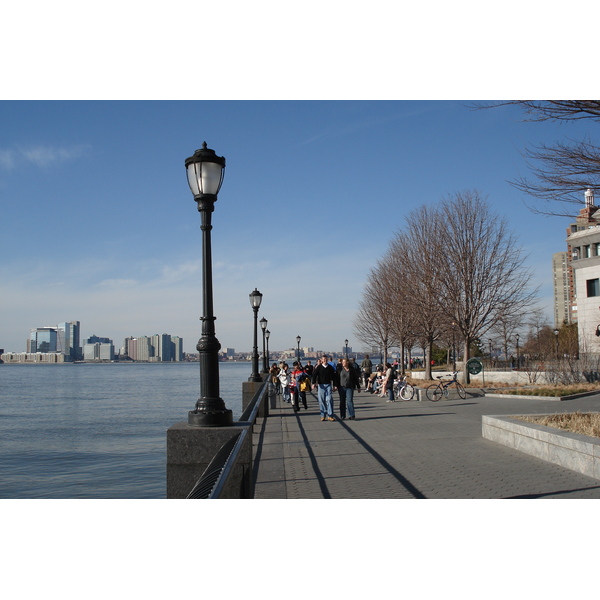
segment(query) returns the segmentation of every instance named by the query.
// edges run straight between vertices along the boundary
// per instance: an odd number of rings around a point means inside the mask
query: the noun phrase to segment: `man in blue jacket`
[[[329,420],[330,421],[335,421],[333,413],[333,393],[336,389],[334,384],[336,375],[335,369],[329,364],[327,355],[323,355],[319,363],[315,368],[313,372],[312,379],[313,389],[318,388],[318,398],[321,417],[321,421]]]

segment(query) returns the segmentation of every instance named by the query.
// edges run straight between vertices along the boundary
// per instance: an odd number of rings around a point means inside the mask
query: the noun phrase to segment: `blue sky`
[[[410,210],[457,192],[476,189],[487,196],[499,215],[506,217],[528,253],[543,304],[551,306],[551,253],[564,249],[564,220],[533,215],[507,181],[529,173],[521,154],[526,145],[587,133],[586,125],[524,124],[517,108],[471,111],[467,99],[596,97],[591,52],[573,61],[565,50],[587,44],[578,11],[557,15],[542,13],[536,4],[509,2],[491,15],[471,2],[426,3],[415,6],[374,1],[367,10],[340,10],[339,3],[326,0],[284,4],[269,1],[196,4],[186,0],[159,7],[107,0],[99,11],[61,0],[49,6],[35,1],[6,7],[0,49],[10,59],[3,62],[0,101],[0,230],[3,255],[0,264],[0,348],[22,352],[30,328],[77,319],[84,335],[108,336],[120,347],[124,337],[166,332],[184,337],[186,351],[193,351],[200,333],[201,275],[200,219],[186,181],[183,163],[204,141],[227,160],[226,175],[213,218],[213,250],[216,333],[223,347],[252,349],[252,313],[247,295],[256,287],[264,294],[261,316],[268,318],[272,349],[295,347],[295,336],[316,349],[340,349],[346,337],[355,349],[363,348],[351,329],[366,275]]]
[[[183,336],[185,351],[193,351],[200,334],[201,294],[201,252],[200,217],[187,184],[183,163],[204,141],[227,160],[226,174],[213,217],[213,256],[216,333],[223,348],[252,349],[252,312],[247,295],[257,287],[264,295],[259,317],[268,318],[272,349],[294,348],[296,334],[302,337],[301,346],[340,350],[346,337],[354,349],[363,349],[351,326],[368,272],[411,210],[454,193],[475,189],[487,196],[496,214],[506,218],[522,244],[549,315],[552,307],[551,254],[564,249],[566,219],[533,214],[524,204],[525,197],[507,182],[530,172],[521,154],[527,145],[595,132],[585,122],[577,125],[523,123],[521,110],[511,107],[475,112],[468,101],[6,101],[0,102],[0,163],[2,320],[0,328],[0,346],[9,351],[23,351],[30,328],[79,319],[83,335],[107,336],[121,347],[124,337],[165,333]]]

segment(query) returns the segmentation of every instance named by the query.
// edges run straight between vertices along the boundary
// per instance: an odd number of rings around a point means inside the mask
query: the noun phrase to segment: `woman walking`
[[[287,363],[283,363],[280,370],[278,374],[278,378],[280,382],[283,398],[285,402],[290,403],[291,401],[290,385],[291,381],[291,377],[289,372],[289,368]]]

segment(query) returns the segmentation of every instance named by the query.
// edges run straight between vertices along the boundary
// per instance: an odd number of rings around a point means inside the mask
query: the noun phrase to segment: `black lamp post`
[[[348,339],[345,339],[345,358],[348,359]]]
[[[270,331],[267,329],[264,333],[264,334],[266,341],[266,356],[267,366],[267,370],[269,369],[268,364],[269,366],[269,345]]]
[[[254,344],[253,348],[252,373],[248,381],[260,382],[263,381],[258,371],[258,357],[257,318],[258,312],[262,299],[262,294],[256,289],[250,293],[249,297],[252,308],[254,312]]]
[[[521,368],[520,367],[519,347],[519,335],[517,332],[516,337],[516,344],[517,362],[517,369]]]
[[[490,339],[488,339],[489,349],[489,354],[490,368],[492,368],[492,340]]]
[[[200,377],[200,396],[196,404],[195,410],[188,413],[188,424],[194,426],[227,426],[233,423],[232,411],[226,408],[224,402],[219,395],[219,374],[218,353],[221,347],[216,337],[213,310],[212,267],[211,233],[212,227],[211,220],[214,207],[224,176],[225,158],[217,156],[204,142],[202,148],[185,160],[188,182],[201,216],[203,260],[202,264],[203,272],[203,298],[202,333],[197,345],[199,355]]]
[[[555,338],[555,349],[556,359],[558,362],[559,356],[558,341],[559,331],[560,330],[556,329],[554,330]]]
[[[262,331],[263,347],[263,365],[262,374],[266,374],[268,371],[267,359],[265,347],[265,334],[268,322],[266,318],[263,317],[260,321],[260,326]]]
[[[300,346],[301,336],[298,335],[296,338],[297,346],[297,361],[300,362]]]

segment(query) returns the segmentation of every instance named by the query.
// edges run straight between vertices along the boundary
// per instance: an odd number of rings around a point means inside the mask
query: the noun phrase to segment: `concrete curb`
[[[504,416],[482,416],[482,434],[484,438],[596,479],[600,479],[600,439],[589,437],[519,420]]]
[[[598,390],[587,392],[583,392],[578,394],[574,394],[566,396],[544,396],[507,394],[493,393],[485,393],[485,397],[502,398],[531,399],[535,399],[547,401],[562,401],[575,399],[597,394]]]

